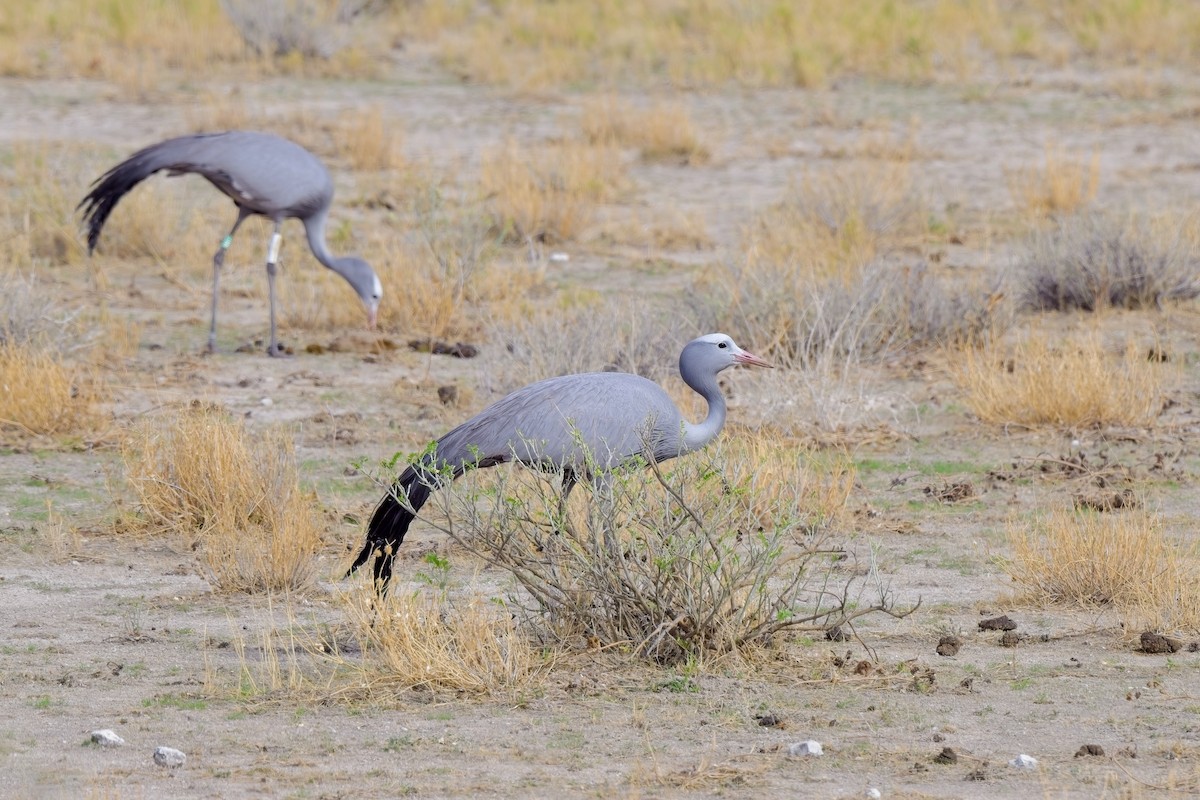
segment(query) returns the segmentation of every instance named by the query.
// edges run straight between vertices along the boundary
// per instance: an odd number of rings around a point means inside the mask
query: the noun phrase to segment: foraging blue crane
[[[695,338],[683,348],[679,361],[680,374],[687,385],[707,401],[708,413],[698,425],[686,421],[667,393],[658,384],[637,375],[613,372],[574,374],[542,380],[514,391],[438,439],[427,454],[404,470],[376,508],[369,523],[365,544],[345,576],[355,573],[374,553],[373,571],[376,589],[383,595],[391,579],[395,554],[416,514],[446,477],[457,478],[468,469],[488,467],[516,459],[526,466],[563,472],[562,504],[580,476],[590,479],[589,468],[603,473],[643,458],[657,463],[701,449],[719,434],[726,419],[726,401],[716,378],[721,371],[738,364],[771,367],[766,361],[738,347],[728,335],[716,333]]]
[[[236,203],[239,216],[213,256],[212,314],[208,344],[209,353],[216,351],[216,324],[219,276],[225,254],[242,222],[251,215],[263,215],[274,223],[266,263],[270,308],[270,339],[267,351],[272,357],[285,355],[276,337],[275,271],[281,242],[280,227],[285,218],[297,218],[304,224],[310,249],[318,261],[344,278],[359,296],[367,310],[369,327],[374,327],[383,290],[377,276],[367,262],[357,257],[335,257],[329,253],[325,239],[325,227],[334,192],[332,179],[321,161],[308,150],[289,140],[273,134],[245,131],[179,136],[142,149],[98,178],[80,203],[86,228],[89,254],[94,250],[106,221],[121,198],[143,180],[163,169],[171,176],[192,173],[201,175]]]

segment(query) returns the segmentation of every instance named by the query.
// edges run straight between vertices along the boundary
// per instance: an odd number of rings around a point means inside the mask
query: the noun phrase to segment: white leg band
[[[272,236],[270,243],[268,257],[268,263],[276,265],[278,257],[282,239],[281,235],[276,231]]]

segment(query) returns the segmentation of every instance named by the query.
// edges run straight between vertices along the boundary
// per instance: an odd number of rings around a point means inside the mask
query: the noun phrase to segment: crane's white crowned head
[[[751,353],[740,348],[727,334],[715,333],[699,337],[686,344],[680,357],[680,369],[686,381],[687,375],[714,374],[739,364],[772,368],[771,364]]]
[[[352,286],[363,303],[368,315],[369,327],[373,329],[376,325],[378,308],[382,298],[382,286],[375,272],[365,260],[355,257],[344,257],[338,260],[338,270]]]

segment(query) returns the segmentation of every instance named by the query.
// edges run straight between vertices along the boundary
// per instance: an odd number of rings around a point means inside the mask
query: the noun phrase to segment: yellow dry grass
[[[498,223],[508,239],[523,243],[533,241],[560,242],[576,238],[589,224],[598,203],[612,199],[622,185],[624,169],[619,153],[613,146],[588,144],[572,141],[550,142],[530,150],[511,138],[484,152],[481,173],[481,188],[489,199]]]
[[[1132,342],[1119,353],[1110,352],[1095,335],[1076,335],[1054,343],[1044,331],[1035,331],[1023,340],[1012,344],[993,342],[948,353],[952,377],[964,394],[967,405],[981,420],[994,423],[1079,428],[1113,425],[1152,426],[1163,408],[1164,390],[1170,376],[1167,366],[1147,360],[1145,351]]]
[[[232,641],[239,661],[236,696],[283,700],[299,698],[321,702],[387,703],[416,688],[481,696],[513,697],[536,687],[551,665],[518,628],[510,611],[476,592],[452,599],[438,593],[396,591],[382,600],[367,583],[333,597],[345,621],[331,631],[326,623],[298,620],[290,603],[284,610],[288,626],[281,631],[268,624],[251,642],[239,636]],[[209,663],[206,670],[206,690],[215,696],[231,693]]]
[[[0,344],[0,431],[37,436],[59,436],[94,432],[101,423],[102,417],[96,405],[103,396],[102,383],[84,367],[68,361],[52,349],[26,344]]]
[[[862,269],[881,253],[920,236],[925,231],[925,204],[914,188],[909,162],[897,160],[841,164],[833,169],[810,175],[790,191],[787,199],[761,212],[743,235],[747,269],[751,272],[763,270],[786,272],[786,279],[780,285],[835,281],[849,286],[861,276]]]
[[[206,575],[215,588],[222,591],[287,591],[306,587],[313,577],[313,558],[322,543],[315,498],[300,489],[293,440],[288,432],[275,428],[254,435],[220,409],[200,406],[181,410],[138,426],[121,448],[126,478],[136,497],[145,529],[179,533],[189,547],[199,550]]]
[[[1147,630],[1200,632],[1200,585],[1194,580],[1200,565],[1200,549],[1167,536],[1162,518],[1142,508],[1114,513],[1058,510],[1031,524],[1011,524],[1007,535],[1013,554],[1004,565],[1026,600],[1042,604],[1062,603],[1092,608],[1110,605],[1120,613],[1130,634]]]
[[[775,519],[781,508],[796,508],[815,525],[834,523],[843,518],[857,475],[852,462],[842,455],[817,452],[773,429],[754,430],[734,427],[727,431],[715,455],[722,467],[721,491],[734,495],[745,508],[764,525]]]
[[[377,104],[346,112],[342,118],[336,142],[339,153],[355,170],[388,171],[398,168],[404,164],[401,152],[402,131],[398,122],[390,119],[385,120],[382,110]]]
[[[1043,166],[1012,170],[1007,172],[1010,193],[1020,212],[1035,218],[1073,213],[1090,204],[1097,194],[1100,175],[1098,154],[1094,153],[1089,159],[1063,152],[1055,143],[1047,143]]]
[[[445,689],[479,695],[511,694],[532,686],[548,666],[545,659],[519,630],[511,610],[476,593],[452,600],[432,592],[395,592],[381,602],[366,583],[357,590],[340,596],[341,605],[353,635],[366,655],[361,664],[360,684],[395,690],[413,688]]]
[[[619,100],[612,95],[603,95],[588,101],[584,106],[581,121],[583,136],[591,143],[637,148],[643,159],[651,161],[674,161],[686,164],[699,164],[707,162],[711,156],[710,148],[703,142],[698,129],[686,107],[678,102],[658,102],[648,108],[638,108]]]

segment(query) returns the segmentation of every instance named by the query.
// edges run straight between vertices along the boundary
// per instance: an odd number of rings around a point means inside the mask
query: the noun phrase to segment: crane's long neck
[[[684,435],[682,453],[689,453],[704,447],[720,433],[726,420],[727,410],[725,398],[718,384],[716,374],[692,375],[681,364],[681,373],[685,383],[704,398],[708,405],[707,415],[700,423],[694,424],[684,421],[683,426]]]
[[[337,272],[341,273],[338,263],[338,259],[329,252],[326,241],[325,232],[328,210],[322,209],[303,219],[308,242],[314,257],[326,267]]]

